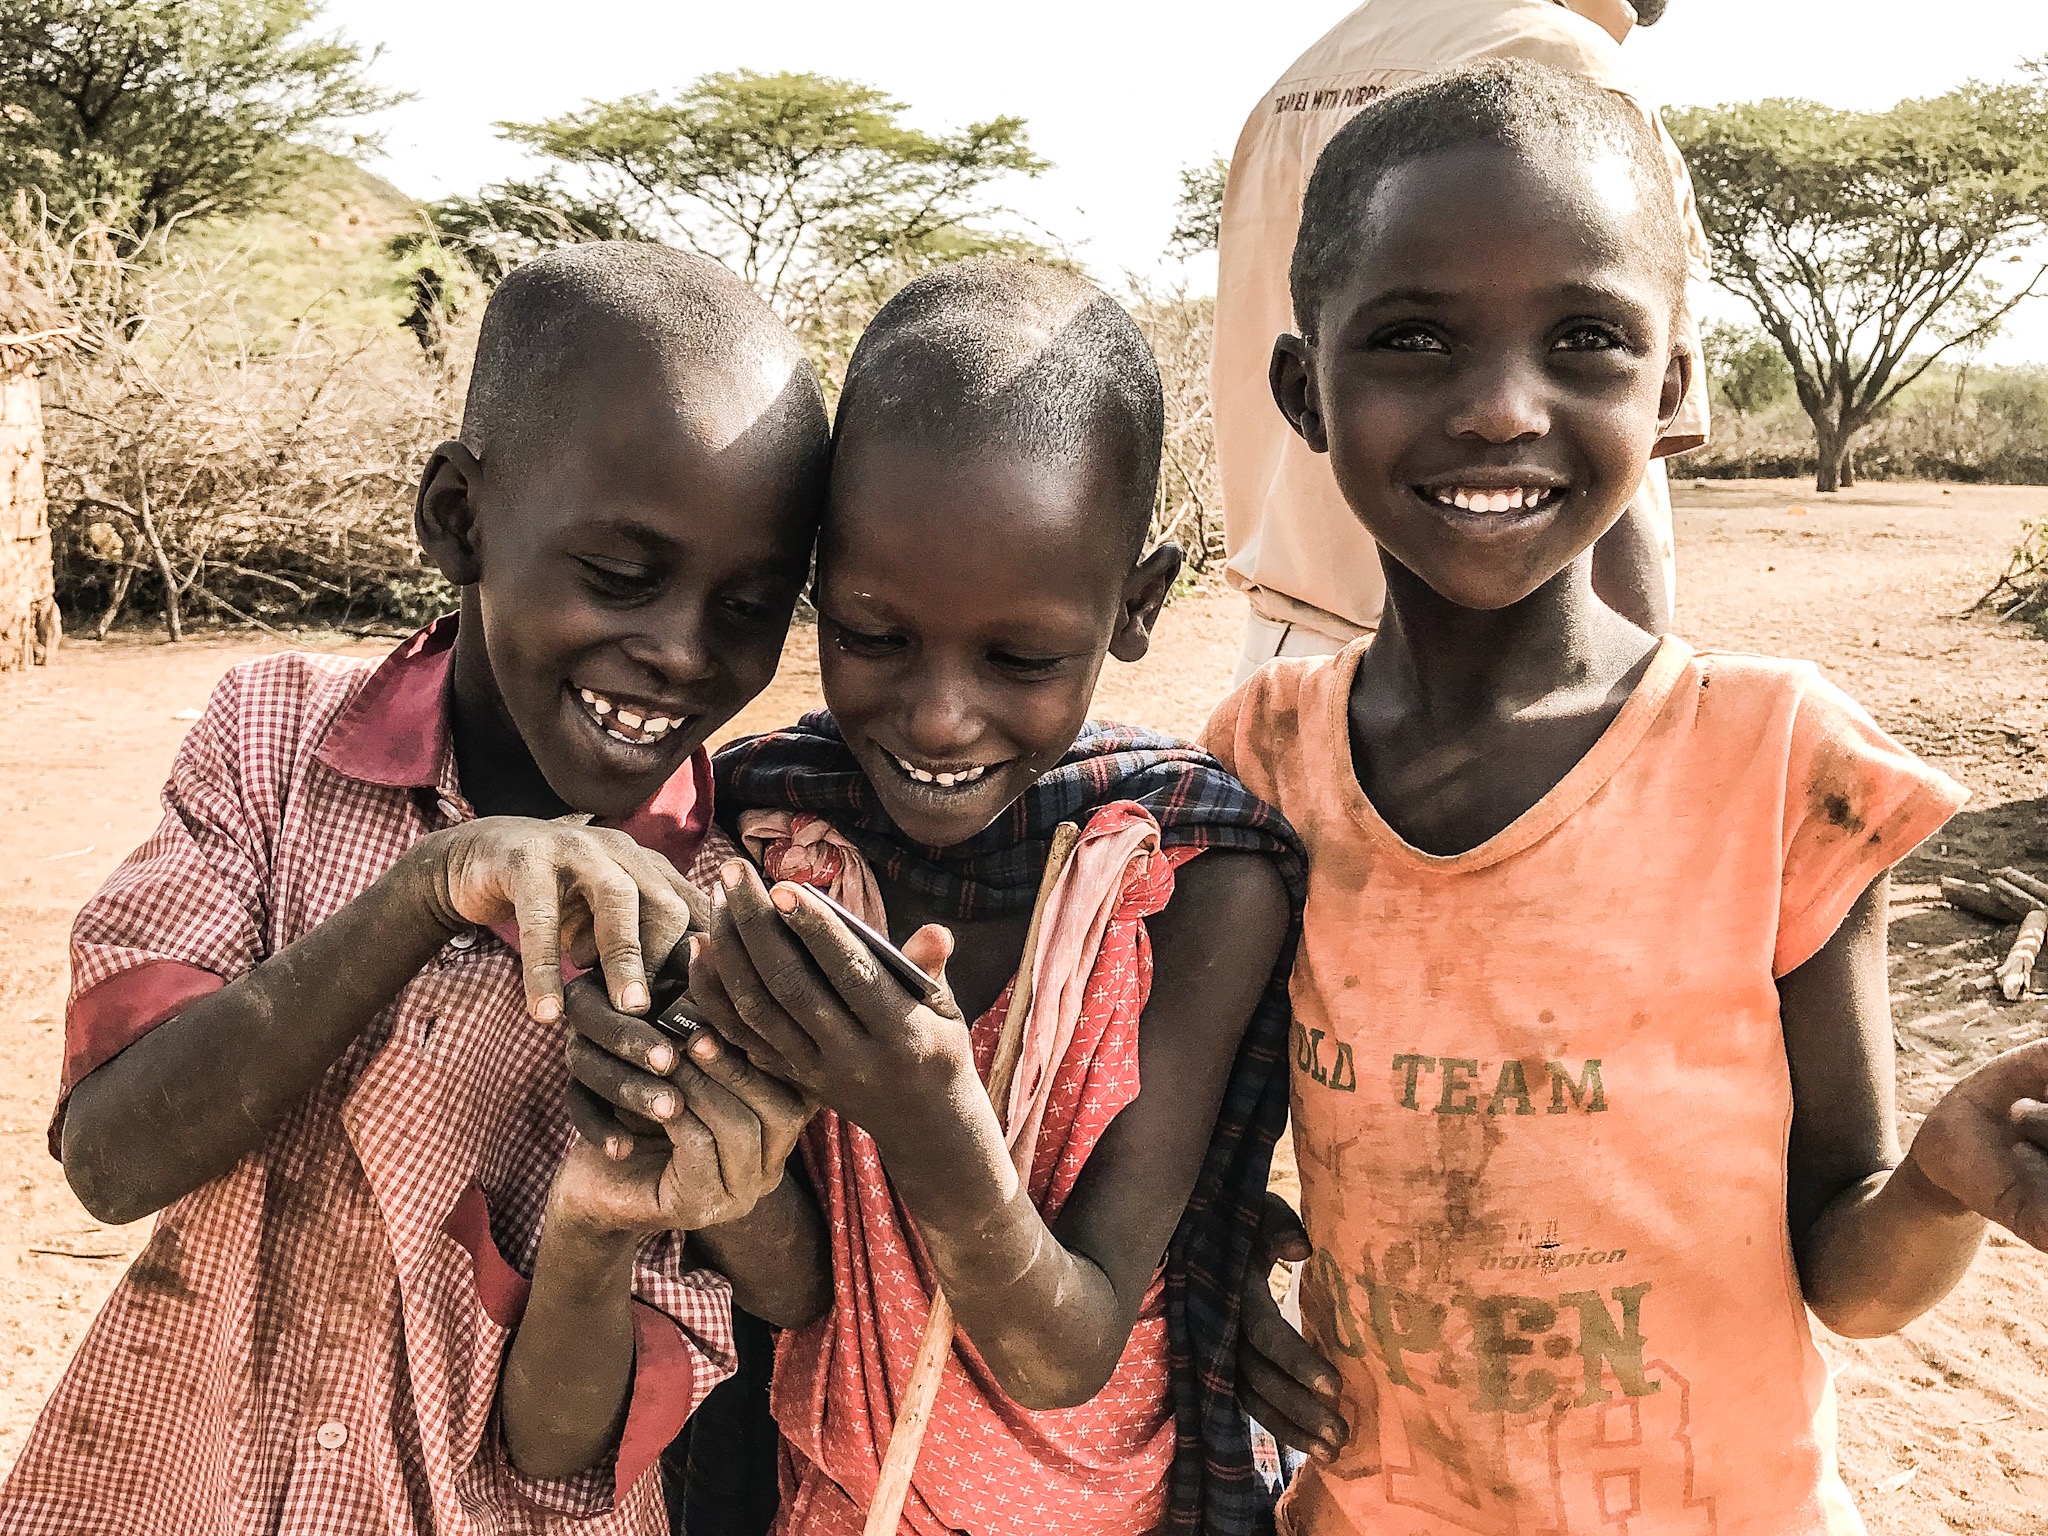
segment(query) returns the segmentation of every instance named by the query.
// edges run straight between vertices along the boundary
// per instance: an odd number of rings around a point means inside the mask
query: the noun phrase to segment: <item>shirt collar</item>
[[[441,785],[444,766],[452,762],[452,739],[444,706],[457,624],[456,615],[447,615],[410,637],[379,664],[336,720],[315,756],[339,774],[362,782],[389,787],[433,789]]]
[[[1595,23],[1620,43],[1624,42],[1636,23],[1635,9],[1629,0],[1556,0],[1557,3]]]
[[[423,790],[458,789],[447,701],[458,617],[451,613],[406,640],[375,669],[337,719],[314,756],[326,766],[349,779],[386,787]],[[700,748],[640,807],[612,825],[686,871],[709,827],[712,805],[712,779],[708,754]]]

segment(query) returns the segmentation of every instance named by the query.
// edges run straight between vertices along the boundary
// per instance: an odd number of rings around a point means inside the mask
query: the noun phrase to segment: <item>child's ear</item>
[[[1122,662],[1140,661],[1149,650],[1152,629],[1182,567],[1183,555],[1179,545],[1166,541],[1135,563],[1125,580],[1118,623],[1110,642],[1109,653]]]
[[[440,443],[423,470],[415,508],[415,531],[424,552],[452,585],[473,585],[481,579],[481,564],[475,542],[475,515],[471,498],[480,481],[481,465],[467,447],[457,440]]]
[[[1299,336],[1284,334],[1276,339],[1269,365],[1269,383],[1274,398],[1283,416],[1313,452],[1326,453],[1329,447],[1328,436],[1320,406],[1313,365],[1314,357],[1313,344]]]
[[[1689,348],[1679,347],[1674,350],[1669,362],[1660,395],[1659,418],[1660,430],[1670,428],[1690,390],[1694,366],[1694,358]]]

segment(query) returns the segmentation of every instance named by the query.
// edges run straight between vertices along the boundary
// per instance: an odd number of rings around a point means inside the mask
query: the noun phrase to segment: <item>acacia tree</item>
[[[1827,492],[1852,483],[1854,439],[1942,355],[1986,341],[2040,280],[2000,282],[1993,272],[2041,232],[2048,212],[2048,75],[2033,65],[2021,81],[2003,86],[1972,82],[1938,97],[1904,101],[1884,112],[1849,112],[1795,99],[1667,111],[1666,123],[1688,160],[1719,283],[1748,302],[1784,356],[1817,440],[1817,489]]]
[[[494,286],[513,268],[536,255],[566,244],[603,240],[644,238],[613,206],[575,196],[554,177],[496,183],[473,196],[451,196],[426,205],[425,228],[400,234],[390,242],[394,254],[406,256],[435,247],[459,256],[486,286]]]
[[[399,100],[367,82],[368,57],[343,40],[306,35],[318,9],[306,0],[0,0],[0,187],[36,190],[59,217],[80,214],[142,234],[193,216],[231,216],[266,206],[303,174],[314,151],[361,149],[364,139],[344,134],[338,124]]]
[[[866,85],[814,74],[738,71],[706,75],[672,97],[634,95],[539,122],[498,124],[504,135],[552,163],[542,178],[437,205],[436,222],[452,234],[460,221],[483,222],[535,246],[603,231],[673,242],[726,263],[793,321],[814,323],[848,295],[935,260],[1021,243],[986,228],[988,185],[1007,174],[1037,175],[1047,164],[1030,150],[1021,118],[997,117],[948,134],[928,134],[902,123],[903,104]]]

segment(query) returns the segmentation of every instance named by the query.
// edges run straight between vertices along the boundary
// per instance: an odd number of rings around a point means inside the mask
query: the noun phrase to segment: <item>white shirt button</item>
[[[452,820],[459,819],[462,813],[460,807],[448,797],[442,797],[437,800],[437,808],[444,817]]]
[[[448,942],[450,948],[459,951],[466,951],[472,948],[477,942],[477,936],[474,931],[465,929],[452,935]]]
[[[324,1450],[333,1451],[343,1448],[348,1438],[348,1431],[345,1425],[338,1421],[327,1421],[318,1427],[315,1438],[318,1445]]]

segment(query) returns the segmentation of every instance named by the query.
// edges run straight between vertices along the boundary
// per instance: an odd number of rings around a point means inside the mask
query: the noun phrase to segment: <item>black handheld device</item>
[[[933,1004],[944,996],[943,986],[903,953],[892,941],[817,886],[808,888],[900,984],[921,1000]],[[653,1014],[652,1023],[672,1038],[686,1042],[695,1030],[706,1026],[691,1015],[686,994]]]
[[[943,995],[943,985],[908,958],[893,941],[864,921],[819,887],[809,887],[812,894],[825,904],[898,982],[923,1001],[936,1003]]]

